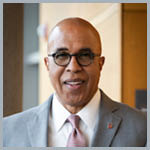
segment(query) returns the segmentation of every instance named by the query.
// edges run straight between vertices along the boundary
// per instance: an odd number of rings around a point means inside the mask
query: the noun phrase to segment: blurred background
[[[116,101],[125,103],[133,107],[146,110],[147,104],[147,3],[127,3],[123,4],[119,3],[39,3],[41,4],[33,3],[5,3],[3,6],[3,115],[6,116],[31,108],[44,102],[54,91],[50,82],[46,68],[45,68],[43,59],[47,54],[47,39],[48,33],[57,22],[68,17],[81,17],[87,20],[94,25],[100,34],[102,42],[102,54],[106,59],[102,72],[101,78],[98,86],[109,96]]]

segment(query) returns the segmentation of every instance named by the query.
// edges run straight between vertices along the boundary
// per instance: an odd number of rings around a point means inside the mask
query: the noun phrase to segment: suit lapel
[[[99,117],[97,121],[97,126],[95,128],[95,132],[92,144],[91,146],[96,147],[109,147],[111,144],[114,137],[117,132],[118,129],[121,122],[121,118],[113,113],[115,111],[118,109],[114,103],[101,91],[101,101],[100,108]]]
[[[39,108],[37,110],[36,114],[34,114],[34,118],[33,116],[31,121],[30,119],[27,123],[28,131],[29,138],[31,143],[31,147],[46,147],[47,145],[48,138],[47,140],[48,134],[47,136],[48,132],[48,125],[49,111],[51,106],[52,96],[51,96],[48,101],[47,101],[40,106],[38,106]]]

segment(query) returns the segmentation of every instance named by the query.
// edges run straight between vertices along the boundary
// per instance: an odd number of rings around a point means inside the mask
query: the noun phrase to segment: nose
[[[67,72],[71,72],[76,73],[81,71],[82,69],[82,68],[78,63],[75,56],[72,56],[72,57],[69,64],[68,64],[66,68]]]

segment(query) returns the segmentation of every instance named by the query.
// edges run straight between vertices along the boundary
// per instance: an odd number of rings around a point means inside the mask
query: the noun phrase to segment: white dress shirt
[[[48,146],[51,147],[66,147],[67,141],[69,136],[72,131],[72,127],[70,123],[68,121],[67,123],[65,122],[67,118],[72,114],[66,110],[63,106],[59,101],[58,98],[55,92],[52,103],[52,108],[50,113],[48,131]],[[96,121],[98,117],[98,112],[101,95],[99,90],[98,89],[96,93],[91,100],[84,108],[80,110],[80,111],[76,114],[80,116],[81,120],[79,125],[80,129],[86,138],[88,145],[90,145],[93,137],[94,130],[95,124],[96,126]]]

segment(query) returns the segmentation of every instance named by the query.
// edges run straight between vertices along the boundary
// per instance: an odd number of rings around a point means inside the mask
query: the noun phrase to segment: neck
[[[80,107],[81,106],[77,107],[72,106],[68,105],[63,106],[72,114],[75,114],[79,112],[84,106]]]

